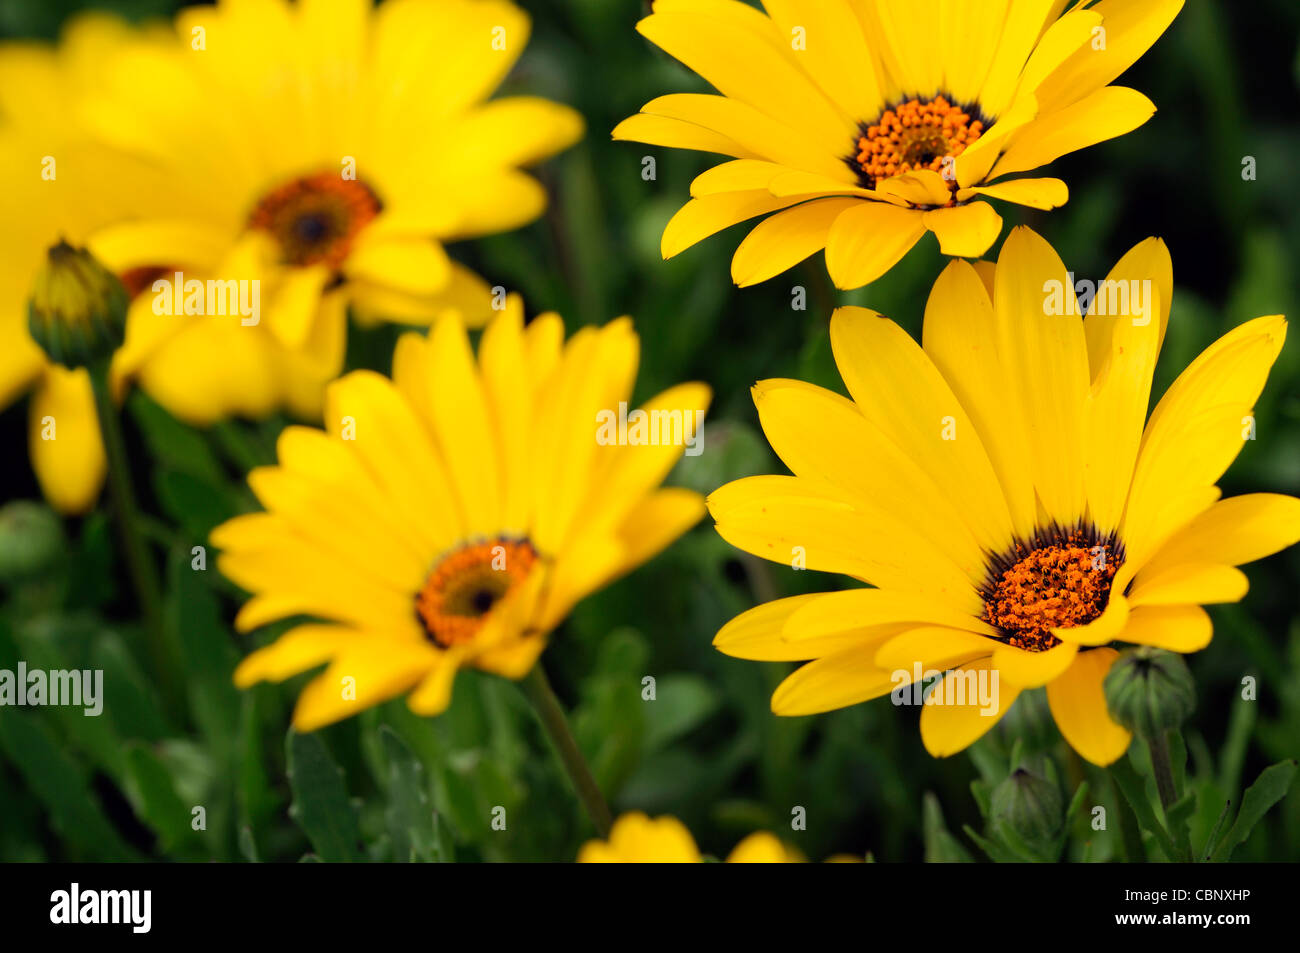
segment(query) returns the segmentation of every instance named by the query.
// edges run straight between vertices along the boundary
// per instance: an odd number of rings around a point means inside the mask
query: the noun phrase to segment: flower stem
[[[1167,736],[1164,731],[1154,731],[1146,739],[1148,746],[1153,773],[1162,806],[1166,812],[1177,801],[1178,797],[1172,771]]]
[[[602,837],[608,837],[612,822],[612,816],[569,727],[567,718],[539,661],[519,684],[532,705],[557,752],[598,834]]]
[[[173,668],[163,626],[162,606],[157,572],[140,530],[141,520],[134,493],[116,406],[110,394],[107,366],[89,368],[99,423],[106,454],[111,497],[128,573],[138,602],[159,687],[170,708],[175,706],[175,685],[172,678]]]

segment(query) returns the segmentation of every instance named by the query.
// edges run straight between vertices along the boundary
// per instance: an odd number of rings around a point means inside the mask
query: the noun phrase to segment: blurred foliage
[[[204,433],[181,425],[138,392],[128,401],[127,430],[151,538],[168,567],[167,637],[187,679],[184,707],[169,708],[153,683],[104,515],[69,522],[56,583],[12,583],[0,614],[0,667],[103,668],[108,699],[98,719],[74,709],[4,709],[0,722],[0,860],[570,860],[591,832],[533,715],[514,684],[471,672],[458,678],[452,709],[435,720],[414,717],[400,700],[313,735],[285,734],[301,679],[239,693],[229,675],[249,646],[267,643],[283,626],[237,637],[230,626],[240,595],[214,571],[191,571],[192,550],[221,519],[256,507],[241,474],[270,459],[282,419],[227,424]],[[1145,849],[1108,775],[1075,757],[1057,735],[1040,691],[1025,693],[1001,725],[964,755],[935,761],[921,747],[915,710],[881,701],[814,718],[776,719],[769,695],[792,666],[731,660],[710,647],[720,625],[761,600],[842,586],[842,580],[758,562],[736,552],[703,524],[660,557],[577,608],[543,659],[612,806],[680,816],[708,854],[722,855],[754,828],[774,829],[813,859],[844,851],[885,860],[983,860],[993,791],[1023,762],[1058,786],[1062,804],[1087,791],[1068,819],[1063,859],[1119,860]],[[541,170],[554,201],[543,221],[452,251],[492,281],[522,291],[531,313],[558,309],[571,328],[631,313],[643,338],[638,399],[683,379],[707,380],[716,393],[701,457],[684,459],[670,480],[706,491],[739,476],[782,470],[759,431],[748,389],[757,378],[794,376],[844,392],[829,352],[828,317],[836,304],[865,304],[918,333],[928,288],[943,264],[931,235],[879,283],[845,295],[829,286],[820,255],[790,273],[744,291],[731,287],[728,264],[744,226],[662,262],[658,235],[712,157],[609,141],[611,127],[658,94],[702,89],[698,80],[635,33],[641,0],[521,0],[534,19],[533,42],[505,88],[573,103],[588,120],[587,140]],[[1261,313],[1295,313],[1300,237],[1298,6],[1289,0],[1194,0],[1151,52],[1121,80],[1155,100],[1159,113],[1137,132],[1059,161],[1051,171],[1071,184],[1071,203],[1052,214],[1001,206],[1007,229],[1023,221],[1044,233],[1077,275],[1100,278],[1125,251],[1152,233],[1171,246],[1177,289],[1155,393],[1218,334]],[[1210,647],[1189,660],[1200,696],[1176,763],[1199,805],[1187,820],[1192,844],[1226,842],[1248,778],[1300,751],[1300,549],[1246,568],[1252,588],[1242,605],[1210,608],[1217,634]],[[1221,483],[1226,495],[1261,490],[1300,493],[1300,345],[1285,347],[1257,413],[1257,434]],[[1234,860],[1297,860],[1300,797],[1289,798],[1235,848]],[[0,35],[50,37],[78,1],[0,0]],[[25,406],[0,414],[7,499],[38,497],[25,460]],[[348,364],[387,370],[396,327],[352,332]],[[168,0],[97,3],[137,18],[174,9]],[[1258,680],[1258,701],[1240,700],[1243,676]],[[793,808],[806,808],[807,831],[790,831]],[[656,701],[641,700],[644,677],[656,678]],[[808,309],[793,310],[795,285],[806,289]],[[1256,157],[1257,178],[1242,180],[1245,156]],[[1107,809],[1107,831],[1093,830],[1096,806]],[[654,181],[641,178],[645,155],[657,160]],[[192,808],[202,806],[207,830],[193,830]],[[494,808],[504,808],[505,829],[493,829]],[[1128,757],[1141,770],[1144,751],[1136,744]]]

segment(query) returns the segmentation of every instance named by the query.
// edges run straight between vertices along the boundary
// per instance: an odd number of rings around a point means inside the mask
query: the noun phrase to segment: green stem
[[[136,502],[117,409],[111,395],[107,365],[89,369],[106,456],[110,493],[128,573],[139,605],[154,669],[165,701],[174,708],[176,684],[171,674],[175,671],[165,636],[158,574],[140,530],[141,518]]]
[[[1167,813],[1170,807],[1179,799],[1172,771],[1167,735],[1164,731],[1155,731],[1146,739],[1158,792],[1163,809]]]
[[[1136,818],[1120,791],[1119,785],[1113,774],[1110,774],[1112,796],[1117,814],[1120,833],[1126,859],[1130,863],[1145,863],[1148,859]]]
[[[612,816],[569,727],[565,714],[540,663],[519,684],[531,703],[556,750],[593,824],[601,837],[608,837],[612,822]]]

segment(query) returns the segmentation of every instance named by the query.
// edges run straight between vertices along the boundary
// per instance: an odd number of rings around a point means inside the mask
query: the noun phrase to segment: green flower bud
[[[1170,651],[1143,646],[1126,652],[1114,663],[1104,682],[1104,691],[1111,716],[1127,729],[1145,738],[1178,728],[1195,707],[1195,689],[1193,679],[1181,655]]]
[[[58,517],[45,505],[30,501],[13,501],[0,508],[0,581],[11,583],[32,579],[53,566],[62,555],[64,547],[62,527]]]
[[[1022,853],[1039,860],[1055,860],[1059,853],[1065,820],[1065,804],[1057,784],[1020,766],[993,790],[990,801],[989,820],[991,833]]]
[[[72,369],[107,361],[124,340],[128,295],[120,280],[87,251],[61,241],[49,250],[46,262],[33,284],[28,309],[28,325],[31,336],[42,348],[51,361]]]

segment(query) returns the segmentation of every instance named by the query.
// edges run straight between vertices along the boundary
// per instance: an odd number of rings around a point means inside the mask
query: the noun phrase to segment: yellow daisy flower
[[[704,859],[688,829],[675,818],[666,815],[653,819],[640,812],[631,812],[618,818],[611,831],[608,841],[592,840],[582,847],[577,863],[702,863]],[[727,858],[726,863],[802,863],[804,858],[796,851],[787,847],[775,836],[766,832],[755,832],[740,842]]]
[[[667,225],[661,243],[665,259],[734,224],[765,215],[738,248],[732,263],[732,279],[742,287],[769,279],[825,248],[828,272],[837,287],[851,290],[888,272],[927,231],[935,232],[943,255],[979,257],[1001,233],[1002,220],[983,199],[992,198],[1040,209],[1055,208],[1067,201],[1067,186],[1056,178],[1003,179],[1036,169],[1067,153],[1131,131],[1152,116],[1155,106],[1138,91],[1107,85],[1142,55],[1171,23],[1183,0],[1102,0],[1094,4],[1077,3],[1062,15],[1067,0],[764,0],[765,14],[735,0],[654,0],[653,14],[637,24],[640,33],[712,84],[721,95],[673,94],[654,99],[613,131],[614,138],[735,157],[694,179],[690,200]]]
[[[792,673],[772,695],[775,714],[800,715],[831,710],[892,693],[896,703],[918,702],[924,682],[936,685],[921,713],[922,742],[935,757],[954,754],[987,732],[1026,689],[1044,686],[1057,726],[1074,750],[1097,765],[1111,763],[1126,750],[1131,736],[1109,717],[1101,685],[1117,654],[1111,643],[1134,643],[1191,654],[1209,644],[1213,627],[1202,605],[1241,600],[1248,581],[1238,567],[1300,540],[1300,499],[1265,492],[1221,500],[1217,482],[1253,431],[1253,408],[1286,335],[1282,316],[1258,317],[1225,334],[1182,372],[1146,420],[1152,375],[1169,313],[1173,277],[1165,244],[1150,238],[1124,255],[1098,290],[1086,319],[1075,309],[1075,283],[1050,245],[1025,227],[1008,236],[994,271],[955,260],[943,271],[928,300],[921,346],[896,324],[863,308],[839,308],[830,323],[834,356],[852,399],[794,380],[767,380],[753,389],[759,417],[772,447],[795,475],[749,477],[724,486],[707,500],[721,536],[741,549],[775,561],[854,577],[872,587],[778,599],[742,614],[719,631],[714,645],[725,654],[756,660],[815,660]]]
[[[29,456],[45,498],[62,513],[81,513],[95,505],[105,476],[105,457],[88,373],[51,362],[28,333],[28,299],[47,250],[62,240],[87,248],[122,279],[132,297],[125,342],[113,358],[111,378],[119,400],[133,378],[175,415],[195,425],[206,425],[233,415],[262,416],[284,406],[302,416],[319,416],[324,382],[336,375],[343,351],[342,309],[333,327],[324,322],[307,346],[290,351],[264,326],[244,326],[240,317],[156,316],[151,285],[158,278],[173,278],[171,271],[137,267],[120,240],[119,225],[136,217],[167,215],[169,209],[153,187],[153,170],[144,162],[96,143],[77,120],[79,102],[100,84],[108,62],[135,44],[172,44],[172,31],[160,28],[135,29],[108,15],[88,14],[71,20],[57,47],[30,41],[0,44],[0,174],[8,185],[0,194],[0,215],[7,225],[0,233],[0,409],[29,392]],[[179,255],[168,258],[198,281],[210,277]]]
[[[298,625],[243,661],[235,675],[239,686],[286,678],[328,662],[328,668],[302,691],[293,720],[298,730],[312,730],[408,691],[411,710],[433,716],[448,706],[455,671],[467,665],[517,680],[529,673],[551,631],[580,599],[655,555],[703,516],[703,499],[691,490],[659,486],[697,430],[710,394],[702,384],[675,385],[644,404],[645,417],[626,411],[638,364],[639,341],[628,318],[579,331],[565,344],[561,317],[546,313],[524,326],[522,302],[512,295],[505,310],[486,328],[475,360],[463,323],[454,313],[435,320],[428,337],[412,332],[402,337],[394,353],[392,381],[368,370],[350,373],[327,387],[324,431],[289,426],[278,440],[279,465],[251,471],[248,482],[267,511],[238,517],[213,530],[221,572],[254,595],[238,614],[235,627],[244,632],[273,621],[303,614],[323,621]],[[627,439],[602,432],[600,423],[611,414],[628,417]],[[633,430],[645,418],[661,426]]]
[[[360,316],[424,323],[449,308],[476,327],[488,319],[492,294],[484,282],[448,258],[443,243],[515,228],[536,218],[545,206],[545,190],[519,168],[550,156],[579,139],[583,123],[573,109],[525,95],[486,102],[528,43],[529,19],[505,0],[392,0],[374,9],[368,0],[226,0],[214,6],[187,7],[177,15],[172,43],[131,45],[112,60],[97,92],[82,105],[86,120],[104,141],[151,164],[165,214],[143,216],[114,230],[113,241],[134,268],[183,269],[260,283],[261,319],[286,347],[341,368],[345,310],[350,304]],[[191,373],[187,362],[172,360],[155,369],[155,387],[181,391]]]

